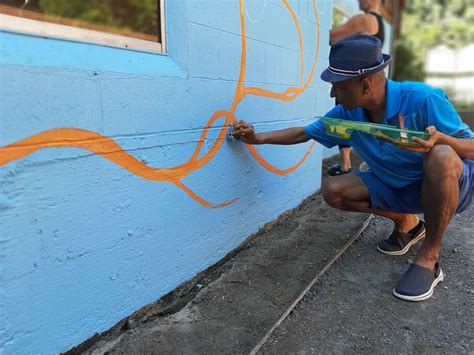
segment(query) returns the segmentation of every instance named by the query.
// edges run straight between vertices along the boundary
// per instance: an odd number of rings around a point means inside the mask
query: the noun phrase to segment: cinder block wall
[[[331,0],[250,1],[236,0],[167,0],[165,6],[167,53],[163,55],[1,32],[0,137],[0,338],[0,353],[54,353],[67,350],[98,332],[104,331],[139,308],[156,300],[220,259],[263,225],[286,210],[294,207],[320,187],[322,148],[318,145],[246,147],[242,142],[225,140],[227,125],[237,119],[244,119],[254,124],[259,131],[306,125],[333,106],[328,87],[319,80],[320,71],[327,66]]]

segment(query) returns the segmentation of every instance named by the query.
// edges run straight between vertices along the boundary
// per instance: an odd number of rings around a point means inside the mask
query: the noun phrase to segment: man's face
[[[363,96],[362,94],[361,79],[356,78],[333,83],[331,83],[332,86],[330,94],[332,98],[333,97],[347,110],[354,109],[362,106],[362,100]]]

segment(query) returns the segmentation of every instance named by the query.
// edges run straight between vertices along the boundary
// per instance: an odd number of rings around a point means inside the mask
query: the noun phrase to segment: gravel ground
[[[432,298],[424,302],[408,302],[399,300],[390,294],[393,286],[411,261],[415,259],[416,247],[404,256],[393,257],[382,254],[375,250],[376,243],[393,228],[391,223],[378,217],[363,235],[339,260],[310,292],[272,336],[263,348],[261,353],[336,354],[359,353],[404,354],[420,353],[465,354],[474,352],[474,325],[472,320],[474,305],[473,250],[474,212],[472,208],[461,215],[455,217],[446,235],[440,260],[440,264],[445,274],[445,281],[437,286]]]

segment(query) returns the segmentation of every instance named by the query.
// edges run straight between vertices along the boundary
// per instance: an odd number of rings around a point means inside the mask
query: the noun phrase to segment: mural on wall
[[[292,18],[298,34],[300,64],[299,62],[300,79],[297,87],[291,86],[281,92],[272,91],[262,88],[245,85],[247,47],[245,21],[245,0],[240,0],[241,38],[242,44],[239,76],[232,103],[228,110],[218,110],[214,112],[204,127],[197,146],[188,161],[174,167],[160,169],[148,165],[127,152],[117,143],[112,139],[95,132],[76,128],[58,128],[44,131],[19,141],[0,148],[0,167],[23,158],[41,149],[56,147],[71,147],[84,149],[111,161],[131,173],[151,181],[169,182],[181,189],[197,202],[206,207],[219,208],[232,204],[239,199],[237,198],[217,204],[213,204],[200,196],[182,182],[183,178],[206,165],[217,154],[225,140],[230,125],[236,123],[237,119],[234,114],[238,106],[248,94],[288,102],[292,101],[305,91],[311,83],[318,58],[320,39],[320,33],[316,0],[312,1],[314,20],[316,45],[313,62],[307,78],[303,81],[305,64],[303,54],[303,40],[300,25],[295,12],[286,0],[281,0]],[[254,146],[246,144],[246,148],[257,162],[270,172],[280,175],[286,175],[296,170],[303,162],[310,153],[315,144],[314,141],[299,161],[288,168],[280,168],[271,164],[258,152]],[[208,131],[216,121],[223,118],[225,120],[214,144],[204,155],[200,156]]]

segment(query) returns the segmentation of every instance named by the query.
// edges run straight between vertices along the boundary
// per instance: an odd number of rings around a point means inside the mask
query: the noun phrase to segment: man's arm
[[[239,121],[233,128],[232,134],[239,137],[244,142],[250,144],[277,144],[286,145],[302,143],[308,141],[310,138],[305,132],[303,127],[295,127],[286,129],[260,133],[256,133],[253,126],[243,121]]]
[[[437,129],[433,126],[426,128],[426,132],[431,135],[429,140],[423,140],[416,137],[412,138],[415,142],[419,144],[420,148],[409,149],[416,151],[424,153],[429,152],[434,145],[437,144],[449,145],[461,158],[466,159],[474,159],[474,138],[456,138],[445,134],[436,130]]]
[[[361,14],[353,17],[343,24],[332,29],[330,33],[330,43],[332,43],[350,35],[358,33],[362,34],[373,35],[377,33],[378,29],[378,23],[376,19],[373,15],[367,14]]]
[[[456,151],[456,152],[461,158],[474,160],[474,138],[455,138],[442,133],[440,133],[440,138],[437,144],[444,144],[448,145]]]

